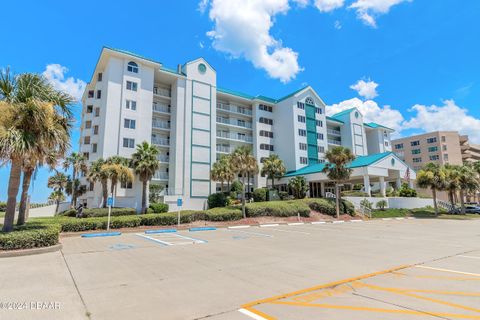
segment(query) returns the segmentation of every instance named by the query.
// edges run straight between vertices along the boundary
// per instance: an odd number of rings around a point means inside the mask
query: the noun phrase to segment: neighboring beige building
[[[469,144],[468,136],[462,135],[455,131],[437,131],[408,137],[395,140],[392,140],[393,151],[416,171],[420,170],[424,165],[431,162],[443,165],[446,164],[460,165],[466,161],[476,161],[480,160],[480,145]]]

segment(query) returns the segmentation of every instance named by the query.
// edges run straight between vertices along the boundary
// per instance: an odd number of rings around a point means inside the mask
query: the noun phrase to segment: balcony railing
[[[155,120],[156,119],[152,120],[152,126],[153,128],[166,129],[170,129],[170,123],[169,123],[165,121]]]
[[[216,151],[222,153],[231,153],[231,148],[226,146],[217,145],[216,147]]]
[[[164,172],[158,171],[154,174],[153,179],[158,180],[168,180],[169,176],[168,172]]]
[[[231,104],[217,103],[217,109],[223,110],[240,114],[250,116],[252,115],[252,110],[251,110],[247,108],[234,105]]]
[[[339,130],[331,129],[327,129],[327,133],[329,134],[336,135],[341,135],[341,131]]]
[[[159,103],[153,103],[152,109],[156,112],[169,113],[171,112],[171,107],[165,104]]]
[[[157,158],[160,162],[167,163],[169,162],[169,157],[170,156],[161,154],[157,156]]]
[[[166,97],[171,97],[171,90],[166,88],[159,87],[155,87],[154,86],[153,91],[154,94]]]
[[[169,139],[163,138],[152,138],[152,144],[158,145],[161,146],[169,146],[170,144],[170,143]]]
[[[328,139],[328,143],[334,145],[341,146],[341,141],[332,139]]]
[[[241,127],[251,129],[252,127],[252,123],[250,122],[243,121],[236,119],[238,120],[232,119],[219,117],[217,116],[216,122],[219,123]]]
[[[249,136],[236,133],[232,132],[225,132],[217,131],[217,137],[235,140],[247,142],[248,143],[252,143],[253,140],[252,136]]]

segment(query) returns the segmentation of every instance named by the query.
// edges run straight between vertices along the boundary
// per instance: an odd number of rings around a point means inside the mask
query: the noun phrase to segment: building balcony
[[[170,114],[171,112],[171,108],[169,105],[161,103],[155,102],[154,102],[152,106],[152,110],[155,112],[162,113]]]
[[[162,163],[169,163],[169,157],[168,155],[160,154],[157,157],[157,159]]]
[[[341,135],[341,131],[340,130],[332,129],[328,128],[327,131],[328,134],[333,135],[339,136]]]
[[[154,87],[153,89],[153,93],[154,95],[169,98],[171,98],[171,90],[167,88],[158,87]]]
[[[170,142],[169,139],[163,138],[153,138],[153,136],[151,141],[152,143],[153,144],[157,146],[164,147],[168,147],[170,146]]]
[[[233,126],[249,129],[253,128],[252,127],[252,122],[243,121],[243,120],[234,119],[219,117],[217,115],[216,122],[220,124]]]
[[[166,121],[164,121],[153,119],[152,122],[152,128],[164,130],[170,130],[170,123]]]
[[[332,139],[328,139],[328,144],[329,144],[337,146],[341,146],[341,141]]]
[[[253,141],[253,137],[251,136],[246,135],[238,133],[232,132],[225,132],[217,131],[217,138],[229,139],[230,140],[240,141],[248,143],[252,143]]]
[[[216,148],[217,153],[225,153],[227,154],[231,153],[231,149],[232,150],[230,146],[226,147],[228,146],[217,145]]]
[[[217,103],[217,109],[223,111],[239,114],[247,116],[252,116],[252,110],[247,108],[234,105],[231,104]]]
[[[168,172],[158,171],[154,174],[153,179],[154,180],[168,180],[169,178],[169,176]]]

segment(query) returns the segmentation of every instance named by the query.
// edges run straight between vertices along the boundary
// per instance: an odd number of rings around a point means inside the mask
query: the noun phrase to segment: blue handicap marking
[[[112,206],[113,204],[113,197],[108,197],[107,200],[107,206]]]
[[[232,237],[232,239],[237,240],[242,240],[250,238],[247,236],[240,236],[236,235]]]
[[[178,198],[177,201],[177,207],[181,207],[183,204],[183,202],[181,198]]]
[[[136,246],[132,244],[117,243],[110,246],[109,249],[114,250],[125,250],[132,249],[136,248]]]

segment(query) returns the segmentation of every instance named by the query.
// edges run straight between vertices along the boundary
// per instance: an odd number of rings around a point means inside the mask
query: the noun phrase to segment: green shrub
[[[319,198],[312,198],[304,200],[311,209],[318,212],[332,216],[336,215],[336,204],[335,199]],[[354,205],[349,201],[341,198],[340,207],[340,214],[348,214],[354,217],[355,211]]]
[[[369,201],[369,200],[365,198],[366,199],[361,200],[360,205],[368,209],[373,209],[373,203]]]
[[[108,208],[91,208],[89,209],[84,209],[83,212],[83,218],[104,217],[108,216]],[[137,213],[135,209],[133,208],[112,208],[111,214],[112,218],[113,216],[117,216],[136,215]],[[76,217],[77,212],[75,209],[71,209],[59,214],[59,216],[74,217]]]
[[[102,229],[107,229],[107,217],[97,217],[95,218],[91,218],[77,219],[69,218],[58,220],[61,226],[62,232],[77,232]],[[124,216],[112,217],[110,227],[113,229],[133,227],[139,226],[141,221],[140,216],[134,215],[136,216]]]
[[[236,180],[231,184],[231,189],[229,190],[235,194],[235,198],[238,194],[242,193],[243,188],[243,184],[238,180]]]
[[[304,202],[298,201],[273,201],[269,202],[250,203],[246,205],[246,213],[248,217],[268,216],[287,217],[291,216],[295,216],[299,213],[302,217],[309,217],[310,212],[310,208]]]
[[[364,197],[368,196],[367,193],[357,190],[351,190],[349,191],[342,191],[341,194],[343,196],[360,197]]]
[[[386,209],[384,208],[386,208],[388,204],[386,200],[380,200],[382,201],[378,201],[376,204],[376,208],[382,210],[382,211]]]
[[[0,250],[12,250],[51,246],[58,243],[59,239],[60,228],[58,224],[40,224],[28,223],[28,224],[9,233],[0,233]]]
[[[243,218],[242,212],[240,208],[238,207],[228,207],[224,208],[218,208],[210,209],[205,212],[205,220],[212,221],[228,221],[239,220]]]
[[[6,210],[7,203],[5,202],[0,202],[0,212],[5,212]]]
[[[288,200],[291,198],[289,197],[293,198],[293,196],[290,196],[288,193],[289,192],[283,191],[279,191],[278,194],[281,200]]]
[[[416,197],[417,195],[417,191],[414,189],[409,187],[407,183],[403,183],[398,193],[400,197]]]
[[[266,188],[258,188],[253,191],[253,196],[254,202],[263,202],[267,200],[267,195],[268,189]]]
[[[168,212],[169,208],[169,205],[165,203],[151,203],[149,207],[149,209],[152,209],[153,211],[153,213],[163,213]],[[147,212],[148,214],[148,211]]]
[[[223,192],[218,192],[220,193],[214,193],[208,196],[208,200],[207,200],[209,209],[210,208],[223,207],[227,206],[228,202],[228,198],[227,197]]]

